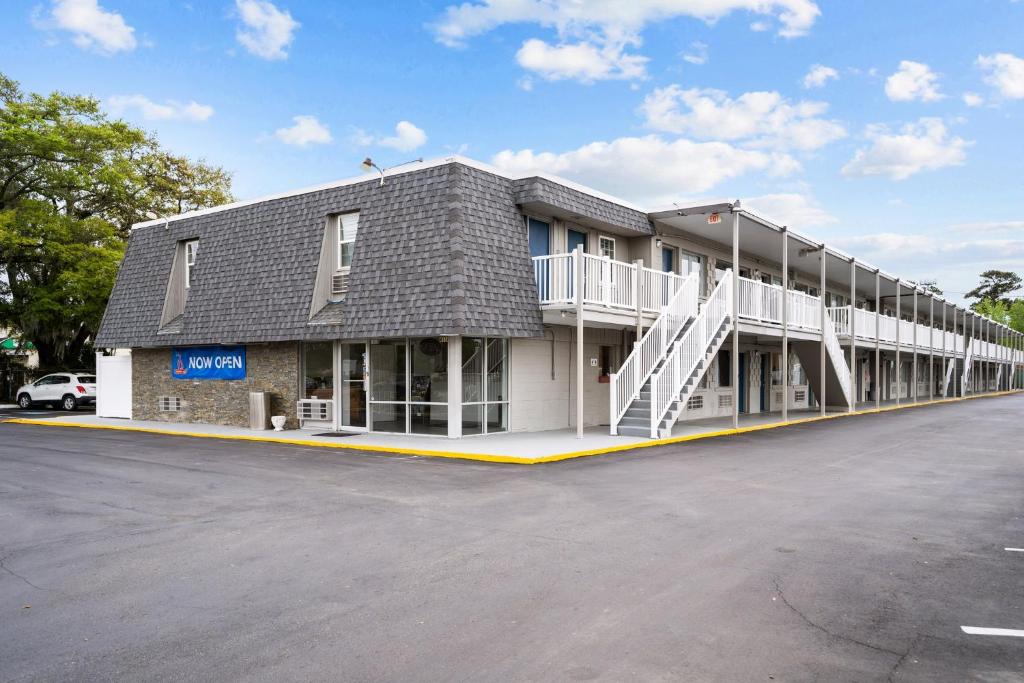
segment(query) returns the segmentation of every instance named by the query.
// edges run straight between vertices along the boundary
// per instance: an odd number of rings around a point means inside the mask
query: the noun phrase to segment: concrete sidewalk
[[[516,464],[534,464],[748,432],[841,417],[877,413],[874,403],[860,405],[855,412],[830,409],[824,417],[816,410],[790,411],[788,422],[782,423],[779,413],[758,413],[740,416],[738,429],[733,429],[731,417],[677,422],[669,438],[655,439],[610,435],[607,426],[586,428],[582,439],[578,439],[574,430],[558,430],[539,432],[517,432],[452,439],[441,437],[379,433],[324,436],[323,430],[289,430],[278,432],[219,425],[130,420],[98,417],[94,415],[68,415],[34,419],[12,418],[14,423],[145,432],[172,435],[290,444],[366,451],[465,459]],[[880,411],[885,411],[960,401],[965,399],[941,399],[914,403],[884,403]],[[1017,392],[1003,392],[966,397],[979,398]]]

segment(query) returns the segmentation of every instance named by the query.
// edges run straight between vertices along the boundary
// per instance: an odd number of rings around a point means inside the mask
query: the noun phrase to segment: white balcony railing
[[[894,317],[861,309],[854,309],[854,333],[857,339],[875,342],[877,317],[877,336],[879,341],[896,344],[907,349],[913,348],[915,341],[919,352],[944,352],[949,355],[963,356],[966,348],[970,344],[972,358],[976,359],[1009,361],[1016,358],[1018,363],[1024,361],[1024,351],[1011,352],[1001,345],[976,339],[969,341],[962,335],[905,320],[898,320]],[[838,336],[850,336],[850,306],[828,308],[828,314]]]
[[[588,307],[635,313],[639,310],[657,316],[682,286],[686,278],[672,273],[666,273],[594,255],[582,253],[583,303]],[[532,258],[540,305],[568,307],[576,304],[576,279],[579,257],[573,253],[540,256]]]

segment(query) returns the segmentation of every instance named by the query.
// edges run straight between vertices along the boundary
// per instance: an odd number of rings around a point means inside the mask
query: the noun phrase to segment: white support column
[[[895,301],[897,323],[896,324],[896,356],[895,360],[896,392],[895,400],[897,406],[900,405],[902,388],[901,357],[901,332],[902,328],[901,303],[901,282],[897,277],[896,284],[896,303]]]
[[[913,357],[911,378],[912,386],[912,395],[914,403],[918,402],[918,380],[917,371],[918,349],[918,286],[915,282],[913,294],[913,323],[912,328],[913,350]]]
[[[943,383],[942,398],[947,398],[948,388],[945,382],[945,371],[946,365],[949,361],[947,354],[947,321],[946,317],[947,311],[947,304],[943,299],[942,306],[942,365],[940,369],[942,376]]]
[[[820,330],[821,334],[820,353],[820,393],[819,395],[820,413],[823,417],[826,413],[826,379],[827,375],[826,366],[825,321],[828,314],[825,305],[826,277],[826,249],[825,244],[821,244],[819,248],[820,258],[820,307],[821,323]]]
[[[584,263],[582,247],[578,244],[575,249],[574,266],[576,301],[576,354],[577,358],[576,387],[576,430],[578,439],[583,439],[584,400],[583,396],[584,350],[584,328],[583,324],[584,310],[584,275],[583,271]]]
[[[929,338],[928,342],[929,356],[929,362],[928,401],[934,400],[934,388],[935,384],[934,367],[934,296],[929,296]]]
[[[875,271],[875,368],[874,375],[875,397],[875,405],[876,409],[880,409],[881,394],[882,383],[881,381],[880,344],[880,272],[877,268]]]
[[[642,259],[638,259],[634,261],[633,281],[634,289],[634,297],[636,312],[636,340],[637,344],[643,337],[643,322],[642,303],[644,299],[641,293],[641,288],[645,279],[641,276],[643,265]],[[659,310],[666,300],[662,291],[662,300],[656,303]]]
[[[733,403],[732,408],[732,420],[733,428],[738,428],[739,406],[739,331],[738,327],[739,267],[739,222],[740,218],[738,202],[733,209],[733,232],[732,245],[733,257],[732,318],[733,336],[731,356],[732,384]]]
[[[853,412],[856,408],[856,404],[858,396],[857,385],[856,340],[856,266],[855,259],[850,258],[850,277],[851,281],[850,292],[850,319],[849,323],[850,333],[850,369],[851,391],[851,399],[849,403],[849,412]]]
[[[447,376],[448,380],[448,438],[455,439],[462,437],[462,398],[463,394],[462,383],[462,336],[451,336],[447,338],[448,366]]]
[[[782,362],[781,370],[782,394],[782,421],[788,421],[789,366],[788,325],[788,290],[789,286],[788,271],[788,228],[783,226],[782,231]]]

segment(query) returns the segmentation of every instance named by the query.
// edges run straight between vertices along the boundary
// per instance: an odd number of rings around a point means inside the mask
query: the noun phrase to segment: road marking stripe
[[[961,626],[961,628],[966,634],[983,635],[1005,636],[1018,637],[1024,637],[1024,630],[1020,630],[997,628],[978,627],[966,626]]]
[[[1017,548],[1007,547],[1003,549],[1006,551],[1013,552],[1024,552],[1024,548]]]

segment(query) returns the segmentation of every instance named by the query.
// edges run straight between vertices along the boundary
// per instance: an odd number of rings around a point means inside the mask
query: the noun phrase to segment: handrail
[[[956,363],[955,355],[947,360],[947,369],[946,369],[942,395],[945,398],[948,394],[948,390]]]
[[[823,337],[829,355],[837,372],[840,384],[848,404],[852,406],[853,394],[851,386],[850,370],[830,317],[826,315],[824,324]],[[822,368],[822,373],[826,369]]]
[[[964,363],[964,367],[961,380],[962,384],[962,391],[966,394],[969,384],[975,344],[976,340],[975,339],[971,339],[965,352]]]
[[[730,304],[732,296],[732,276],[730,268],[725,274],[702,307],[694,321],[672,348],[661,367],[651,375],[651,397],[650,430],[651,438],[656,438],[658,426],[674,400],[678,398],[684,384],[706,354],[707,350],[721,326],[730,316]]]
[[[782,287],[743,277],[739,277],[739,307],[738,314],[740,318],[752,319],[762,322],[780,324],[782,320]]]
[[[610,376],[610,426],[612,435],[616,435],[619,422],[631,404],[639,395],[641,388],[656,366],[664,358],[669,345],[689,319],[697,316],[699,280],[697,273],[693,273],[684,280],[682,285],[662,310],[661,314],[635,346],[618,371]]]

